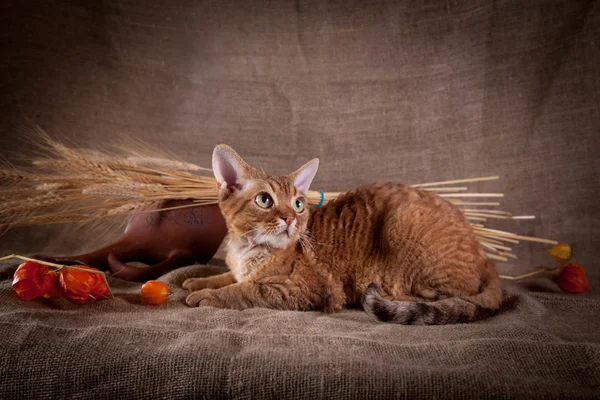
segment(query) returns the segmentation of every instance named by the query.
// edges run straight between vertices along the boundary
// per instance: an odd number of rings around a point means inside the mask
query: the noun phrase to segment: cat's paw
[[[191,307],[210,306],[220,308],[225,308],[225,306],[221,300],[215,295],[216,290],[212,289],[205,289],[192,292],[187,296],[186,301],[187,305]]]
[[[205,289],[218,289],[222,287],[226,286],[230,283],[224,283],[221,276],[212,276],[214,277],[200,278],[191,278],[184,281],[181,287],[192,292]]]
[[[213,280],[209,278],[191,278],[185,280],[181,286],[181,287],[190,291],[191,292],[195,292],[196,290],[209,289],[217,289],[221,286],[213,284]]]
[[[207,278],[189,278],[184,281],[182,285],[182,289],[187,289],[188,291],[193,292],[207,288],[209,288],[209,279]]]

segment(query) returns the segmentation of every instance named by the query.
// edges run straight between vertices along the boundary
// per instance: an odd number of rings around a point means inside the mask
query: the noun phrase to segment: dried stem
[[[519,280],[539,274],[543,272],[552,271],[557,269],[555,268],[542,267],[534,271],[520,275],[516,276],[513,276],[499,275],[500,278],[508,280]]]
[[[146,212],[149,205],[158,202],[189,199],[194,200],[185,206],[166,206],[157,211],[163,211],[218,203],[216,180],[211,176],[192,175],[189,171],[207,171],[211,170],[181,160],[157,150],[134,138],[128,140],[128,144],[113,152],[69,147],[52,139],[38,127],[33,128],[35,136],[30,138],[32,150],[39,155],[32,162],[32,168],[20,169],[10,167],[0,168],[0,181],[9,185],[0,188],[0,198],[3,207],[0,211],[0,226],[12,226],[72,222],[105,221],[107,217]],[[556,244],[554,240],[537,238],[485,228],[483,223],[489,219],[530,219],[534,216],[514,216],[508,212],[491,208],[500,206],[499,202],[485,200],[484,198],[504,197],[504,193],[486,193],[468,192],[468,187],[462,184],[498,180],[498,175],[418,184],[413,187],[434,192],[460,208],[467,220],[480,222],[471,224],[476,237],[495,259],[502,261],[515,257],[504,243],[519,243],[519,239],[548,244]],[[340,192],[308,191],[308,202],[312,205],[323,205],[339,196]]]
[[[437,182],[420,184],[413,185],[413,187],[422,187],[435,186],[451,184],[462,183],[478,182],[496,180],[500,179],[500,177],[498,176],[491,176],[489,177],[480,177],[463,179],[446,181]]]

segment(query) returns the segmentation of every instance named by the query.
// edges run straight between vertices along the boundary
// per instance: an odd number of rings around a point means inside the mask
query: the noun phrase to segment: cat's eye
[[[293,202],[294,210],[299,213],[303,211],[304,207],[304,206],[303,202],[299,199],[297,199]]]
[[[273,203],[273,200],[271,196],[267,193],[259,193],[255,198],[255,200],[256,204],[262,208],[266,209],[272,207]]]

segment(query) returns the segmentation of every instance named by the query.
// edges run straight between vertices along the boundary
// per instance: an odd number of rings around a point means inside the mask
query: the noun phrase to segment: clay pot
[[[156,278],[176,268],[196,263],[205,263],[213,257],[227,233],[226,225],[218,205],[200,205],[191,207],[164,211],[157,211],[134,214],[129,220],[123,235],[118,241],[101,249],[81,255],[56,257],[48,256],[36,256],[36,258],[59,263],[68,264],[80,263],[103,270],[110,270],[118,277],[122,279],[141,282]],[[191,204],[190,200],[176,200],[154,204],[149,210]],[[143,268],[126,264],[134,261],[149,265]]]

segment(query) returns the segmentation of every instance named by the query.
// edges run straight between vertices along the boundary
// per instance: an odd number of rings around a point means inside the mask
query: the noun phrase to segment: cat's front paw
[[[207,278],[189,278],[184,281],[181,288],[189,290],[191,292],[193,292],[198,291],[209,287],[209,281],[211,281]]]
[[[192,293],[187,296],[186,301],[187,305],[191,307],[210,306],[220,308],[226,308],[225,304],[219,299],[216,295],[217,290],[211,289],[205,289],[192,292]]]

